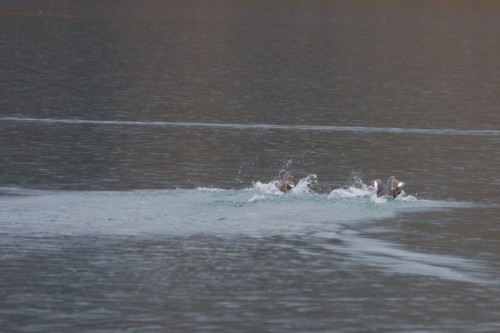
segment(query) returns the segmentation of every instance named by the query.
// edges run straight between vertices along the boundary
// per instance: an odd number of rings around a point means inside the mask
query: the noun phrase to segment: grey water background
[[[119,1],[3,1],[0,6],[0,330],[8,332],[141,332],[188,331],[279,332],[497,332],[500,328],[499,242],[500,154],[499,82],[500,56],[500,5],[493,1]],[[417,200],[373,203],[366,194],[356,198],[330,196],[335,189],[354,189],[353,174],[366,182],[394,174],[407,183],[406,192]],[[316,173],[318,194],[275,195],[254,187],[277,177],[283,169],[292,170],[299,178]]]

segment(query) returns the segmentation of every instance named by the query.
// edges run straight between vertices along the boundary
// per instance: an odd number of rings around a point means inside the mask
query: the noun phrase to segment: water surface
[[[1,58],[0,126],[0,327],[9,332],[222,332],[498,332],[500,328],[499,282],[500,134],[498,79],[500,39],[499,4],[488,1],[395,2],[295,1],[49,1],[6,1],[0,5]],[[405,195],[393,201],[377,198],[367,184],[373,179],[394,175],[406,182]],[[285,196],[268,183],[286,170],[293,172],[299,185]]]

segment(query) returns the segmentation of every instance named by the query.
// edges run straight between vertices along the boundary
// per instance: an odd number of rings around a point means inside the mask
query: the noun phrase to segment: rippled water
[[[239,190],[195,189],[88,192],[40,191],[5,189],[9,196],[1,201],[5,221],[2,225],[1,260],[7,267],[1,278],[2,285],[8,286],[0,311],[12,330],[31,331],[61,330],[120,331],[126,329],[171,330],[289,330],[293,331],[326,330],[357,331],[377,327],[383,330],[417,331],[422,330],[497,330],[498,255],[489,251],[496,246],[498,227],[491,220],[473,222],[470,214],[479,214],[493,207],[468,202],[424,200],[407,195],[392,202],[377,198],[367,187],[359,184],[324,194],[310,193],[305,186],[298,186],[294,192],[284,195],[269,185],[258,182],[251,188]]]
[[[8,332],[314,332],[498,332],[500,328],[499,240],[500,188],[500,119],[498,115],[499,21],[500,7],[494,2],[445,1],[441,2],[245,1],[49,1],[6,1],[0,4],[1,72],[0,110],[0,330]],[[375,178],[385,179],[393,174],[406,183],[405,194],[395,200],[378,199],[368,185]],[[287,170],[294,174],[299,185],[283,195],[270,182]]]

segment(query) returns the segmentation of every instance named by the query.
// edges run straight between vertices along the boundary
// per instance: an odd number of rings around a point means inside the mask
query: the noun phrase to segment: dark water
[[[500,4],[493,1],[209,1],[3,1],[0,11],[0,331],[11,332],[221,332],[498,332],[500,328],[499,240],[500,236],[500,129],[499,102]],[[390,202],[376,199],[366,186],[371,179],[396,175],[406,182],[406,197]],[[282,196],[266,184],[287,168],[299,178],[310,176],[299,190]]]

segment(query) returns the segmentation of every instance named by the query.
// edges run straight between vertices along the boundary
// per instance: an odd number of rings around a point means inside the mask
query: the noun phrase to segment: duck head
[[[394,198],[396,198],[402,191],[405,185],[405,183],[399,180],[398,180],[393,176],[391,176],[388,180],[388,186],[390,190],[390,195]]]

